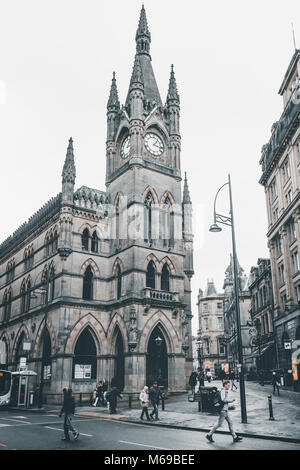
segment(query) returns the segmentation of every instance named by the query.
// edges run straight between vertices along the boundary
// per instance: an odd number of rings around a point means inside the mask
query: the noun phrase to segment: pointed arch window
[[[117,289],[117,299],[119,299],[121,298],[122,288],[122,278],[121,269],[119,265],[117,265],[116,271]]]
[[[83,299],[86,300],[92,300],[93,298],[93,272],[91,266],[89,265],[86,269],[83,280]]]
[[[151,260],[148,264],[147,268],[146,277],[146,287],[152,288],[155,289],[155,278],[156,272],[154,262]]]
[[[48,294],[48,301],[52,301],[54,300],[55,288],[55,273],[53,265],[50,268],[49,277]]]
[[[7,290],[4,294],[3,301],[3,321],[8,321],[11,313],[11,303],[12,297],[11,290],[10,288],[8,292]]]
[[[167,263],[165,263],[162,270],[161,275],[161,290],[168,291],[170,290],[170,276],[169,269]]]
[[[163,205],[162,206],[161,221],[161,225],[163,245],[165,247],[169,247],[173,246],[174,230],[174,214],[172,208],[172,204],[170,200],[169,196],[167,196],[164,201]]]
[[[82,236],[82,249],[86,251],[90,250],[89,249],[89,230],[87,228],[83,231]]]
[[[152,206],[154,203],[153,195],[152,195],[151,191],[149,191],[144,201],[145,208],[146,212],[145,217],[145,232],[144,236],[145,238],[145,242],[147,242],[151,243],[152,239]]]
[[[21,304],[20,313],[24,313],[26,309],[26,288],[25,279],[22,283],[21,290]]]
[[[99,245],[99,239],[97,235],[96,230],[95,230],[92,235],[91,246],[91,251],[97,253],[98,253]]]
[[[77,340],[74,352],[73,367],[73,379],[96,380],[97,364],[97,352],[95,342],[93,337],[91,333],[88,328],[85,328]]]

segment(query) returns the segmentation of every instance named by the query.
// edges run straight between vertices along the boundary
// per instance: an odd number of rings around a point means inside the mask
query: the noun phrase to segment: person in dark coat
[[[159,401],[162,396],[160,388],[159,389],[157,381],[155,381],[150,389],[149,394],[150,401],[153,407],[153,410],[150,415],[150,418],[157,420],[159,420],[158,415],[158,411]],[[155,415],[155,418],[152,417]]]
[[[70,441],[69,430],[73,433],[74,439],[77,440],[79,435],[79,432],[72,426],[71,417],[75,412],[75,403],[74,398],[72,395],[72,389],[67,387],[66,386],[63,390],[63,405],[60,412],[59,416],[60,418],[64,412],[64,436],[63,441]]]
[[[112,387],[110,391],[109,393],[108,391],[108,399],[110,406],[110,414],[116,414],[117,399],[118,397],[122,399],[123,397],[117,387]]]
[[[193,395],[195,392],[195,388],[197,384],[197,373],[194,371],[193,371],[190,376],[189,380],[189,384],[191,388]]]
[[[280,382],[280,378],[276,371],[273,371],[272,376],[273,393],[275,396],[275,390],[277,390],[278,396],[280,395],[279,392]]]
[[[202,368],[198,369],[197,374],[197,380],[199,383],[199,387],[204,386],[204,374],[202,369],[200,369]]]

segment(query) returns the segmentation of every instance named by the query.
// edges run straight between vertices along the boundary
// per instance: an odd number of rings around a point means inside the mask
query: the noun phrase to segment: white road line
[[[19,420],[10,418],[0,418],[1,420],[14,421],[18,422],[19,423],[26,424],[30,424],[32,423],[22,420],[23,421]]]
[[[45,428],[55,430],[62,432],[63,432],[63,429],[59,428],[49,427],[51,426],[45,426]],[[83,433],[80,432],[80,436],[94,437],[92,436],[94,435],[91,435]]]
[[[10,424],[4,424],[0,423],[0,427],[2,427],[13,426]]]
[[[171,449],[159,447],[152,445],[146,445],[138,443],[125,441],[119,441],[120,443],[124,443],[128,444],[137,445],[139,446],[152,448],[156,449],[167,450],[171,450]]]

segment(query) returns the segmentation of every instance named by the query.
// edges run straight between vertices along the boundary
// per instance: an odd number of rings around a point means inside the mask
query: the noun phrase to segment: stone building
[[[249,331],[250,332],[252,353],[251,354],[254,360],[254,365],[257,372],[266,371],[270,373],[277,368],[277,351],[276,347],[273,323],[273,300],[272,281],[270,259],[259,258],[257,262],[257,266],[252,266],[250,271],[249,290],[251,297],[251,304],[250,313],[253,326]]]
[[[300,50],[295,50],[278,93],[283,97],[283,112],[278,121],[272,125],[270,141],[263,146],[260,162],[262,169],[262,174],[259,182],[264,186],[266,198],[268,221],[268,230],[267,234],[272,272],[272,279],[274,298],[274,326],[278,351],[279,366],[284,372],[286,384],[293,384],[292,363],[294,368],[294,380],[299,376],[300,348],[300,267],[299,263],[300,237],[300,177],[299,173],[300,163],[300,63]]]
[[[225,272],[225,278],[223,287],[224,291],[224,327],[227,346],[227,358],[229,365],[229,369],[238,373],[238,367],[239,362],[238,351],[238,339],[237,332],[236,313],[234,291],[233,260],[231,254],[230,263]],[[240,315],[241,335],[244,372],[247,373],[253,365],[253,359],[251,355],[250,329],[251,325],[250,308],[250,293],[248,289],[248,278],[244,273],[243,267],[242,269],[238,262],[237,264],[239,284],[239,299]]]
[[[150,53],[151,37],[143,5],[141,10],[136,37],[136,53],[125,105],[120,105],[115,74],[113,75],[107,107],[106,191],[83,186],[75,190],[76,175],[73,142],[70,138],[62,173],[62,190],[0,245],[0,336],[1,366],[13,370],[18,368],[22,356],[26,355],[28,367],[37,372],[37,384],[44,377],[44,397],[49,404],[60,400],[62,387],[69,383],[75,393],[90,394],[98,379],[115,377],[125,393],[136,393],[156,378],[172,392],[185,391],[192,368],[191,325],[191,279],[193,271],[192,205],[186,176],[183,191],[180,162],[181,140],[179,125],[180,105],[173,65],[171,70],[166,101],[163,105],[154,75]],[[29,351],[24,351],[24,341],[30,344]]]
[[[202,290],[199,288],[197,307],[198,305],[198,321],[199,327],[198,334],[202,344],[200,350],[200,360],[201,364],[199,364],[204,370],[209,369],[214,376],[218,376],[223,363],[226,362],[226,347],[224,343],[224,318],[223,307],[224,293],[217,293],[213,280],[208,280],[204,295]]]

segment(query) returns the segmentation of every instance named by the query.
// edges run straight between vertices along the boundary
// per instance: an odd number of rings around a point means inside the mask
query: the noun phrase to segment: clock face
[[[128,136],[123,142],[121,148],[121,156],[123,159],[127,159],[130,153],[130,136]]]
[[[144,138],[145,147],[151,154],[155,156],[159,156],[163,153],[164,149],[164,145],[160,137],[157,135],[153,133],[147,133]]]

